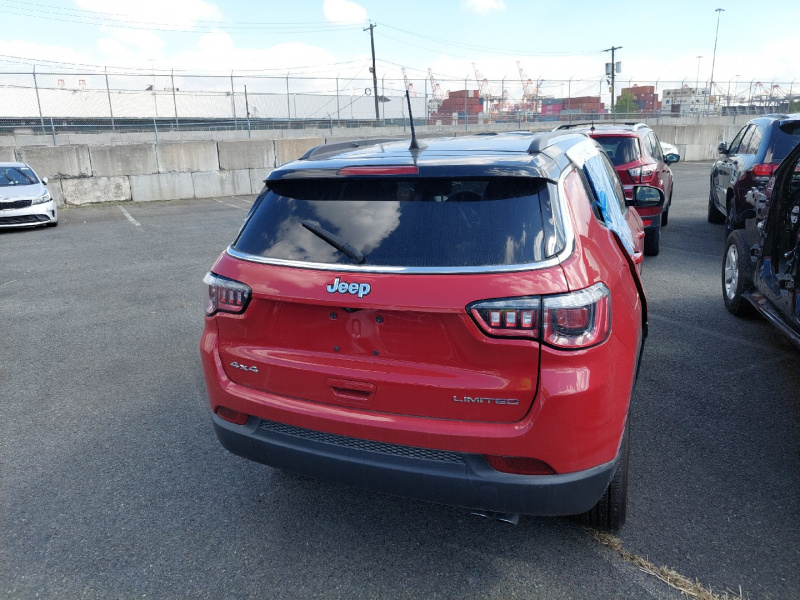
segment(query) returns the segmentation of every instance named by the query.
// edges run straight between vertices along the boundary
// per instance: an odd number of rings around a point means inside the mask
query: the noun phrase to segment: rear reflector
[[[205,310],[208,317],[218,312],[224,312],[238,314],[244,311],[249,301],[251,294],[251,288],[245,284],[237,281],[221,277],[212,273],[208,273],[202,281],[208,285],[208,299]]]
[[[483,455],[491,467],[498,471],[509,473],[527,475],[552,475],[556,473],[547,463],[534,458],[514,457],[487,455]]]
[[[338,171],[338,175],[417,175],[419,172],[417,166],[411,165],[387,165],[385,166],[355,166],[343,167]]]
[[[216,409],[216,414],[221,418],[234,424],[243,425],[248,421],[250,415],[222,406],[221,406]]]

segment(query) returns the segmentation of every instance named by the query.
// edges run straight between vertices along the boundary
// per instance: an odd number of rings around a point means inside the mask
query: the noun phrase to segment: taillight
[[[508,473],[528,475],[551,475],[556,473],[552,467],[546,463],[537,459],[521,457],[513,457],[489,455],[484,455],[484,457],[492,468],[498,471]]]
[[[611,326],[611,311],[610,292],[604,284],[600,283],[586,289],[559,295],[524,297],[481,301],[470,304],[467,309],[484,332],[492,336],[531,338],[558,348],[571,349],[586,348],[603,342],[608,336]]]
[[[631,168],[627,170],[634,183],[644,183],[652,181],[657,169],[657,164],[646,164],[639,167]]]
[[[244,311],[251,296],[251,288],[245,284],[237,281],[221,277],[212,273],[207,273],[203,280],[208,286],[208,298],[205,309],[206,314],[210,316],[218,312],[224,312],[236,314],[240,314]]]
[[[769,177],[773,174],[777,167],[777,165],[771,164],[758,164],[753,166],[750,170],[754,177]]]
[[[539,297],[521,297],[477,302],[467,306],[468,310],[486,332],[492,335],[507,337],[523,337],[538,338],[540,329],[540,313],[541,301]]]
[[[611,315],[610,292],[604,284],[598,283],[590,288],[557,296],[546,296],[543,300],[543,316],[542,341],[553,346],[564,348],[584,348],[603,342],[607,337],[611,328]]]

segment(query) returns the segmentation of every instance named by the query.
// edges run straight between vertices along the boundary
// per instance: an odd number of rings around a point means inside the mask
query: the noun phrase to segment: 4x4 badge
[[[335,293],[356,295],[361,298],[369,294],[371,290],[371,285],[367,283],[356,283],[358,282],[349,283],[341,280],[337,277],[332,284],[327,285],[326,289],[328,293]]]

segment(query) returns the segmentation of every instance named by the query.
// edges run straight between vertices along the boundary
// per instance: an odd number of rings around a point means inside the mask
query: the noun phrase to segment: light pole
[[[708,97],[708,101],[709,113],[710,111],[710,103],[711,91],[713,88],[714,77],[715,59],[717,45],[720,16],[722,11],[723,13],[725,9],[721,8],[717,8],[715,11],[718,15],[716,28],[714,48],[712,60],[712,65],[710,81]]]
[[[697,56],[698,62],[697,67],[696,80],[696,84],[693,96],[696,97],[696,94],[699,89],[699,73],[702,56]]]

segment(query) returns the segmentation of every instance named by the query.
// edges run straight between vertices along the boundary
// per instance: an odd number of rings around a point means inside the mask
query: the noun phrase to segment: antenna
[[[413,116],[411,107],[410,96],[408,89],[406,89],[406,95],[409,112],[410,123],[411,127],[411,133],[412,137],[410,147],[409,145],[409,150],[419,150],[420,148],[416,138],[415,129],[413,121]]]

